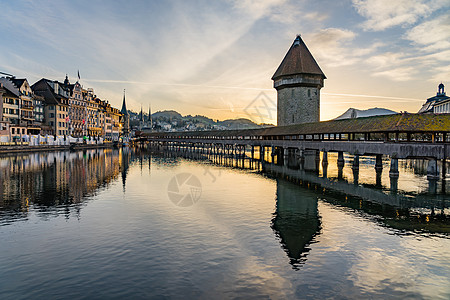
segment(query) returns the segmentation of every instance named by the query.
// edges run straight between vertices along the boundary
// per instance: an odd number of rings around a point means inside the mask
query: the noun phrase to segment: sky
[[[426,99],[436,94],[438,83],[443,82],[450,89],[450,0],[302,0],[144,1],[14,1],[0,0],[2,15],[0,19],[0,71],[27,78],[31,85],[42,77],[63,81],[67,73],[71,82],[76,81],[78,69],[81,77],[80,83],[86,88],[92,87],[98,96],[120,109],[125,88],[128,109],[148,111],[150,105],[153,112],[161,110],[175,110],[184,115],[205,115],[215,119],[248,118],[258,123],[276,123],[276,93],[271,78],[298,33],[299,33],[327,77],[321,92],[321,120],[333,119],[351,107],[359,109],[381,107],[398,111],[417,112]]]

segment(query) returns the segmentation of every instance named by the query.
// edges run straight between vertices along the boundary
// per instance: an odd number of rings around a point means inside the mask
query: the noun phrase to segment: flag
[[[80,81],[80,73],[78,69],[78,78]]]

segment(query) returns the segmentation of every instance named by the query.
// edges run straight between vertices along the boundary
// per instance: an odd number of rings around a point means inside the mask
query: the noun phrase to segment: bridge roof
[[[349,119],[327,121],[285,126],[278,126],[256,129],[234,130],[197,131],[181,132],[166,132],[144,133],[145,136],[213,136],[219,137],[236,136],[278,136],[308,134],[347,133],[366,133],[389,132],[409,132],[413,133],[430,132],[450,132],[450,114],[411,114],[406,113],[400,114]]]

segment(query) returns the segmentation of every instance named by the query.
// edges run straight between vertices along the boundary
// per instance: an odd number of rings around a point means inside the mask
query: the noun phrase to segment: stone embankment
[[[38,145],[32,146],[25,144],[16,144],[10,143],[6,145],[0,145],[0,155],[3,155],[11,153],[25,153],[32,152],[55,151],[74,150],[89,149],[108,148],[112,148],[119,145],[116,143],[112,143],[90,144],[82,144],[60,145]]]

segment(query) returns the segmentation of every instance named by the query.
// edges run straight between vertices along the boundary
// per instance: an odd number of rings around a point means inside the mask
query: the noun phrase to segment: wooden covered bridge
[[[293,156],[301,163],[306,163],[305,169],[312,169],[320,163],[319,151],[323,151],[322,160],[323,165],[328,164],[327,152],[338,152],[338,167],[344,165],[344,151],[354,156],[352,164],[353,168],[359,168],[359,156],[376,156],[375,170],[382,171],[382,155],[391,157],[390,177],[398,177],[398,159],[417,158],[428,159],[428,179],[439,179],[437,160],[445,162],[448,155],[447,148],[450,143],[450,114],[413,114],[405,113],[401,114],[319,122],[285,126],[277,126],[255,129],[172,132],[138,132],[136,136],[136,142],[147,142],[165,149],[181,150],[215,154],[222,154],[243,155],[246,149],[251,149],[251,157],[254,158],[255,151],[259,150],[259,158],[263,159],[267,149],[271,149],[271,155],[286,159]],[[442,163],[442,177],[446,176],[445,163]],[[312,156],[315,163],[308,168],[308,161]]]

